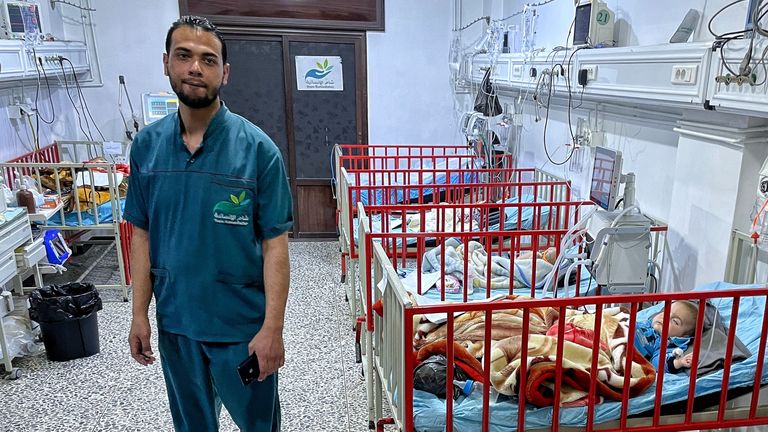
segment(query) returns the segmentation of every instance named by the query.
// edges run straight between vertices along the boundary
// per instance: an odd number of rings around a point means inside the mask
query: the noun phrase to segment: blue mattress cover
[[[97,224],[96,220],[91,210],[86,211],[81,211],[82,224],[79,223],[77,213],[73,212],[65,213],[65,224],[70,227],[87,226],[92,226]],[[97,207],[99,218],[99,223],[109,223],[113,222],[112,205],[112,201],[107,201]],[[48,225],[61,225],[61,220],[60,213],[56,212],[48,221]],[[120,199],[121,215],[125,206],[125,198]]]
[[[753,355],[742,362],[732,364],[729,380],[729,388],[753,385],[756,368],[765,301],[762,296],[741,298],[736,333]],[[414,417],[416,430],[420,432],[445,431],[445,402],[430,393],[414,390]],[[465,431],[482,430],[482,400],[467,398],[454,406],[454,426],[456,430]],[[518,405],[508,399],[501,399],[491,406],[490,431],[499,432],[516,431]],[[662,404],[682,401],[688,399],[689,376],[685,374],[674,374],[664,373]],[[535,408],[529,406],[526,410],[526,428],[550,427],[553,422],[552,408]],[[630,399],[628,410],[629,416],[654,410],[655,383],[640,396]],[[586,425],[587,407],[561,408],[559,422],[561,426],[582,427]],[[696,396],[719,392],[722,387],[723,370],[697,378]],[[595,406],[595,421],[599,423],[618,419],[621,414],[621,402],[610,401]],[[714,282],[695,289],[703,291],[755,288],[762,287],[757,285],[735,285],[722,282]],[[731,318],[732,299],[714,299],[714,303],[727,324]],[[638,312],[638,320],[647,319],[664,308],[661,304]],[[761,383],[768,383],[768,368],[764,368]]]
[[[523,207],[520,213],[519,208],[505,208],[504,231],[518,230],[518,214],[521,213],[520,230],[531,230],[533,225],[534,209],[531,207]],[[372,232],[377,233],[381,233],[383,224],[381,215],[378,214],[370,216]],[[402,232],[402,226],[400,226],[400,218],[391,217],[389,223],[390,231],[395,233]],[[540,215],[540,226],[544,227],[548,224],[550,211],[549,207],[542,207]],[[358,218],[354,218],[352,228],[355,244],[359,246],[358,223]],[[525,194],[520,197],[520,202],[525,203],[533,203],[535,198],[533,195]],[[485,231],[499,231],[500,222],[489,226]],[[416,238],[406,238],[407,244],[412,245],[417,243]],[[518,197],[506,200],[506,202],[514,203],[518,202]],[[405,232],[415,232],[410,229]],[[398,240],[398,245],[400,244],[400,240]]]

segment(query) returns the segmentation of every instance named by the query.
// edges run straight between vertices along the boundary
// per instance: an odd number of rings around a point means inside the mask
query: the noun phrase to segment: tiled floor
[[[14,363],[23,369],[24,378],[14,381],[0,380],[0,431],[24,432],[29,431],[173,431],[160,365],[141,367],[130,358],[126,341],[130,323],[130,303],[106,302],[99,316],[101,353],[92,357],[63,363],[49,362],[43,355],[21,359]],[[344,288],[340,284],[337,242],[294,243],[290,244],[291,264],[291,286],[285,328],[286,364],[280,373],[280,395],[283,413],[283,431],[367,431],[365,389],[359,365],[355,364],[354,335],[350,326],[349,311],[344,299]],[[90,277],[109,277],[114,260],[107,255]],[[238,430],[225,411],[220,422],[222,431]],[[105,293],[104,298],[117,298],[114,294]]]

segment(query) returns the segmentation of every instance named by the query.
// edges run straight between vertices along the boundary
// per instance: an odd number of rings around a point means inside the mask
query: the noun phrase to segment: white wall
[[[31,128],[26,118],[10,119],[8,115],[8,107],[20,103],[39,110],[44,120],[54,120],[50,125],[42,121],[39,122],[39,143],[41,147],[50,144],[55,140],[67,139],[74,140],[82,138],[73,104],[66,92],[63,79],[49,75],[49,87],[45,82],[45,76],[41,75],[39,90],[37,80],[29,80],[14,86],[4,85],[0,95],[0,161],[5,161],[34,150],[34,135],[38,130],[38,123],[35,117],[31,118],[32,123]],[[82,28],[77,18],[78,12],[67,6],[65,10],[61,5],[53,10],[48,2],[40,2],[41,25],[44,33],[50,34],[58,40],[84,40]],[[72,99],[79,110],[78,94],[70,77],[69,84]],[[34,106],[37,98],[37,107]],[[65,27],[65,22],[70,24]]]
[[[103,87],[85,89],[85,94],[94,117],[108,140],[126,140],[118,107],[118,75],[124,75],[136,115],[141,116],[141,94],[149,92],[170,91],[170,85],[163,73],[162,61],[166,33],[171,24],[179,17],[178,1],[172,0],[133,0],[135,1],[96,2],[94,16],[97,45],[103,80]],[[123,96],[123,111],[130,123],[130,115],[127,102]]]
[[[98,52],[104,85],[83,84],[83,93],[93,118],[107,140],[126,140],[117,106],[118,96],[118,75],[124,74],[136,113],[141,115],[141,93],[169,89],[167,78],[163,75],[162,62],[165,34],[169,26],[178,16],[178,2],[171,0],[154,1],[146,0],[138,0],[130,2],[92,2]],[[38,104],[38,108],[46,120],[52,117],[51,100],[55,111],[55,122],[51,125],[40,122],[40,145],[44,146],[56,140],[75,140],[86,139],[78,124],[83,121],[83,129],[87,130],[82,115],[80,121],[64,88],[63,80],[51,77],[50,81],[52,97],[49,102],[47,86],[42,82]],[[17,100],[33,104],[35,97],[37,82],[29,81],[22,86],[0,90],[0,157],[4,161],[28,152],[32,149],[32,136],[27,124],[20,120],[9,120],[6,113],[7,107]],[[79,15],[70,6],[59,4],[51,11],[49,4],[40,4],[44,32],[51,33],[58,39],[70,39],[83,40],[82,30],[77,19],[71,17]],[[70,77],[69,87],[74,104],[81,110],[76,90]],[[93,126],[92,133],[95,140],[100,138]],[[130,116],[126,101],[123,112]]]
[[[624,172],[634,172],[637,177],[637,199],[642,209],[650,215],[669,223],[669,251],[663,290],[687,290],[706,282],[723,278],[731,229],[744,227],[744,220],[750,212],[757,181],[757,171],[768,149],[764,142],[743,149],[681,136],[672,129],[677,125],[673,116],[658,116],[654,107],[626,107],[621,109],[622,115],[612,115],[611,105],[602,108],[597,115],[587,103],[587,109],[572,112],[572,122],[575,128],[577,117],[592,118],[592,127],[604,132],[604,146],[621,150],[624,156]],[[703,11],[702,21],[693,37],[693,41],[709,41],[713,39],[707,29],[708,19],[731,0],[651,0],[642,2],[634,0],[607,0],[608,5],[616,14],[615,38],[620,46],[666,44],[690,7]],[[544,151],[545,110],[541,111],[542,120],[536,123],[532,103],[524,106],[524,123],[520,153],[521,165],[539,167],[572,180],[581,197],[588,196],[591,162],[588,148],[577,155],[573,164],[559,166],[549,163]],[[535,48],[544,49],[544,57],[553,47],[570,44],[567,37],[575,13],[572,0],[557,0],[537,9]],[[562,161],[569,150],[570,137],[565,108],[551,108],[546,137],[547,147],[554,161]],[[471,14],[488,14],[497,19],[521,9],[529,1],[513,0],[488,0],[481,5],[472,1]],[[738,4],[719,16],[712,26],[715,33],[743,29],[747,4]],[[677,112],[676,115],[703,123],[747,127],[751,123],[739,117],[699,111],[693,112]],[[501,102],[512,102],[518,95],[506,95]],[[468,24],[474,17],[464,15],[461,21]],[[520,23],[515,18],[509,24]]]
[[[385,22],[386,32],[368,32],[369,143],[453,144],[457,142],[456,123],[448,77],[447,59],[450,43],[451,10],[442,0],[432,0],[413,3],[403,0],[387,1]],[[117,109],[118,89],[118,75],[124,74],[135,109],[140,109],[140,94],[152,91],[171,91],[167,78],[163,75],[161,61],[166,30],[179,15],[178,2],[141,0],[133,2],[109,2],[98,8],[94,16],[104,87],[87,90],[88,101],[104,133],[111,139],[123,139],[121,120]],[[140,36],[136,34],[136,22],[141,23]]]
[[[449,3],[444,0],[426,0],[415,2],[407,0],[387,0],[385,10],[385,32],[369,32],[367,49],[368,61],[368,100],[369,142],[373,144],[455,144],[460,142],[457,133],[458,118],[454,111],[454,104],[449,83],[448,55],[451,41],[451,26],[453,14]]]

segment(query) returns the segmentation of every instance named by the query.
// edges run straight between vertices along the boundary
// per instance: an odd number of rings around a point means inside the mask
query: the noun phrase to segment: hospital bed
[[[366,325],[364,330],[359,328],[356,335],[358,356],[364,367],[369,400],[369,416],[372,421],[376,395],[373,391],[376,358],[387,351],[383,344],[374,344],[380,337],[382,327],[375,325],[374,303],[382,298],[375,282],[369,278],[373,268],[381,265],[372,260],[371,248],[373,244],[385,251],[389,263],[405,285],[408,280],[411,295],[433,302],[445,301],[464,302],[515,293],[533,295],[540,294],[544,288],[537,265],[544,266],[539,260],[528,260],[527,275],[509,280],[525,280],[528,285],[514,289],[513,284],[494,289],[474,288],[472,293],[465,287],[461,293],[449,295],[443,289],[438,293],[433,289],[426,292],[436,281],[445,279],[447,239],[454,240],[466,250],[472,241],[480,242],[488,256],[507,254],[512,275],[526,271],[515,258],[523,251],[539,251],[551,246],[559,251],[561,240],[583,211],[583,206],[592,207],[592,202],[574,201],[504,202],[471,203],[365,206],[358,204],[360,242],[358,248],[360,256],[359,272],[361,304]],[[405,229],[403,224],[391,230],[385,225],[381,231],[373,232],[374,225],[369,215],[388,221],[398,217],[405,218],[407,211],[421,222],[413,229]],[[571,296],[586,295],[594,285],[579,269],[576,274],[576,284],[558,289]],[[440,272],[427,274],[423,272],[424,264],[422,258],[430,250],[439,252]],[[425,217],[430,211],[437,216],[435,225],[446,232],[428,232],[423,229]],[[477,283],[486,287],[492,286],[490,271]],[[469,258],[465,253],[463,274],[468,274]],[[498,221],[490,222],[493,214],[498,215]],[[465,214],[471,214],[471,222],[466,221]],[[365,338],[365,349],[360,345]],[[524,220],[528,225],[523,229]],[[457,221],[454,215],[460,215]]]
[[[384,298],[377,287],[394,281],[382,282],[381,278],[370,279],[371,272],[380,271],[385,262],[398,277],[398,285],[408,292],[409,298],[418,298],[423,302],[438,303],[445,301],[464,303],[510,294],[521,294],[537,297],[545,296],[576,297],[598,293],[599,289],[588,272],[577,270],[575,281],[566,276],[562,283],[545,286],[537,279],[536,260],[530,260],[529,276],[515,279],[526,280],[527,287],[488,290],[476,288],[472,295],[468,295],[466,288],[460,295],[448,295],[443,291],[436,295],[434,289],[427,293],[422,292],[422,288],[444,278],[444,274],[434,275],[425,286],[424,281],[430,278],[422,272],[422,257],[428,249],[427,242],[436,238],[442,261],[441,271],[445,271],[445,244],[448,239],[455,239],[466,247],[470,241],[477,240],[484,244],[489,255],[505,253],[511,260],[511,268],[521,270],[515,264],[515,257],[522,251],[537,251],[553,245],[559,253],[562,239],[587,208],[592,206],[591,202],[567,201],[563,202],[515,203],[503,203],[399,206],[359,206],[360,258],[360,279],[363,307],[367,323],[364,336],[366,341],[365,356],[361,356],[367,372],[370,410],[375,410],[377,405],[376,396],[381,393],[373,388],[373,378],[382,361],[380,356],[386,356],[390,349],[382,335],[392,325],[373,314],[373,304]],[[391,216],[406,211],[423,213],[434,207],[442,209],[442,214],[461,214],[465,211],[473,211],[480,215],[480,226],[489,227],[481,219],[491,214],[491,208],[496,207],[514,223],[510,226],[503,221],[491,231],[466,232],[462,229],[439,233],[413,232],[397,229],[375,232],[368,214],[380,214],[383,220],[389,220]],[[665,227],[654,227],[654,241],[648,256],[656,257],[663,244]],[[524,218],[525,210],[533,221],[527,230],[520,230],[520,214]],[[565,273],[565,266],[554,270],[554,280],[559,281],[558,273]],[[379,257],[373,253],[374,246],[384,254]],[[436,224],[444,227],[448,224],[444,221]],[[384,304],[385,320],[389,315]],[[381,418],[370,412],[370,418]],[[487,271],[486,276],[490,283],[491,275]],[[415,240],[416,248],[410,240]]]
[[[471,161],[484,159],[483,155],[476,155],[472,149],[466,146],[442,145],[410,145],[402,144],[394,145],[372,144],[336,144],[333,149],[331,166],[334,185],[334,193],[338,195],[338,186],[340,182],[341,169],[355,170],[409,169],[416,170],[425,168],[440,169],[467,167],[471,166]],[[510,155],[493,156],[495,161],[493,166],[512,166],[512,160]]]
[[[341,255],[342,281],[347,283],[347,295],[353,320],[357,315],[356,282],[358,251],[355,243],[356,229],[355,221],[358,203],[366,205],[396,204],[409,205],[413,204],[493,201],[515,199],[529,201],[570,200],[570,183],[535,169],[515,169],[509,168],[446,170],[389,170],[375,171],[361,170],[348,172],[343,167],[338,199],[340,203],[339,232]],[[428,180],[442,177],[449,181],[436,184]]]
[[[558,298],[427,304],[419,304],[405,288],[382,243],[372,242],[370,248],[361,249],[361,259],[370,260],[370,276],[383,300],[382,316],[374,315],[371,364],[376,382],[370,393],[383,394],[392,408],[392,417],[382,418],[381,400],[372,396],[378,431],[389,423],[404,431],[439,431],[590,430],[676,431],[750,426],[768,423],[768,407],[760,395],[768,376],[764,363],[768,321],[765,309],[768,302],[768,288],[717,283],[686,293]],[[722,367],[697,378],[698,359],[707,348],[703,335],[704,308],[700,308],[693,345],[693,365],[689,375],[659,371],[651,375],[624,374],[613,397],[600,403],[598,388],[604,388],[605,382],[598,382],[597,374],[591,374],[578,406],[564,406],[560,400],[572,375],[573,366],[564,355],[568,342],[563,325],[549,336],[557,341],[551,358],[527,358],[534,340],[542,337],[531,332],[534,315],[544,307],[566,317],[566,308],[588,309],[596,324],[590,337],[591,363],[585,366],[597,371],[602,327],[611,305],[620,304],[627,308],[623,326],[627,334],[633,335],[639,320],[649,318],[660,311],[668,322],[672,300],[710,301],[718,310],[728,331]],[[453,343],[455,327],[461,313],[476,313],[484,323],[479,381],[484,384],[473,396],[455,401],[450,397],[444,399],[414,388],[415,350],[415,323],[428,316],[441,318],[445,323],[446,376],[453,377],[459,353]],[[520,318],[520,346],[530,348],[521,350],[513,396],[502,395],[494,403],[490,389],[491,371],[499,374],[499,368],[491,365],[493,312],[511,310]],[[742,361],[732,361],[736,336],[749,348],[750,355]],[[624,356],[614,366],[619,369],[635,371],[641,362],[638,357]],[[545,367],[549,378],[540,386],[535,386],[542,374],[533,374],[533,369]],[[550,404],[533,404],[543,394],[549,394]],[[646,386],[636,392],[633,386],[644,378]],[[445,394],[453,394],[452,380],[448,380]],[[367,278],[365,266],[361,266],[361,278]],[[649,301],[655,306],[640,309]],[[665,329],[660,340],[668,340]],[[661,352],[665,352],[666,342],[662,342]]]
[[[442,145],[377,145],[355,144],[338,144],[333,147],[331,166],[334,197],[337,201],[336,222],[340,228],[340,218],[344,203],[340,189],[342,184],[353,185],[369,185],[396,184],[391,174],[386,181],[381,175],[369,180],[369,171],[410,171],[405,182],[401,180],[399,184],[446,183],[446,171],[459,169],[499,167],[512,167],[512,156],[503,154],[491,156],[492,160],[488,165],[486,156],[479,156],[470,148],[466,146]],[[423,170],[439,170],[433,175],[421,171]],[[356,172],[352,179],[348,174]],[[340,247],[344,247],[343,242]]]
[[[131,227],[122,217],[127,189],[128,169],[124,162],[127,158],[128,147],[124,144],[106,144],[109,148],[105,149],[105,143],[95,142],[67,142],[55,143],[0,165],[0,175],[6,185],[13,185],[18,176],[28,176],[35,180],[38,190],[54,200],[55,206],[51,208],[40,208],[30,219],[43,230],[58,230],[65,234],[69,242],[92,234],[106,235],[113,239],[117,256],[120,280],[118,284],[98,285],[97,288],[120,288],[124,302],[128,300],[128,288],[130,284],[129,265],[129,250]],[[91,162],[81,159],[97,157],[100,162]]]

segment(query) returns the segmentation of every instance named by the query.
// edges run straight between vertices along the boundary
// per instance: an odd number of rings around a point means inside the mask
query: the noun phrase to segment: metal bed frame
[[[347,298],[350,303],[352,319],[356,319],[358,306],[356,278],[359,252],[354,240],[354,235],[357,228],[354,224],[354,217],[358,214],[357,205],[366,194],[370,204],[372,196],[374,204],[381,193],[381,204],[397,204],[397,197],[404,197],[399,204],[410,205],[430,203],[437,205],[441,199],[449,203],[468,203],[518,197],[530,190],[536,201],[571,200],[570,183],[537,169],[515,169],[509,168],[491,169],[443,170],[408,170],[374,171],[373,173],[387,178],[384,184],[362,185],[356,184],[361,176],[372,173],[366,170],[348,172],[343,167],[338,199],[341,209],[339,220],[341,272],[342,283],[347,283]],[[425,172],[433,176],[442,175],[460,175],[462,181],[458,183],[426,184],[418,181],[413,184],[391,184],[389,177],[396,178],[414,174],[423,175]],[[463,183],[465,175],[475,179],[483,178],[490,179],[482,182]],[[417,198],[410,198],[414,193]]]
[[[522,230],[487,232],[419,233],[393,231],[373,233],[367,213],[383,214],[382,220],[387,220],[386,214],[396,214],[406,210],[423,212],[434,206],[425,205],[409,206],[363,206],[359,203],[360,261],[359,271],[367,325],[365,329],[365,354],[362,358],[368,383],[369,419],[373,425],[373,419],[381,419],[381,400],[375,396],[381,394],[383,380],[386,385],[390,380],[382,379],[402,372],[396,367],[397,359],[402,363],[402,358],[392,346],[400,347],[402,340],[397,339],[401,331],[393,331],[392,326],[405,326],[401,311],[385,307],[383,318],[372,314],[372,303],[382,299],[386,304],[397,301],[392,299],[393,291],[387,289],[383,295],[376,289],[370,288],[386,274],[387,286],[398,285],[396,269],[408,265],[406,260],[418,259],[424,252],[424,241],[428,238],[438,238],[437,243],[451,237],[458,238],[465,243],[470,239],[485,238],[488,244],[495,244],[489,251],[509,252],[513,256],[523,250],[537,250],[552,245],[559,245],[562,237],[579,217],[580,206],[591,206],[592,202],[556,202],[498,204],[468,204],[443,205],[442,208],[452,208],[456,211],[463,206],[467,208],[478,208],[483,215],[483,207],[517,207],[518,211],[527,206],[535,209],[533,228],[540,226],[536,220],[541,220],[541,210],[548,207],[551,215],[545,230]],[[648,253],[655,258],[664,245],[666,226],[655,226],[653,230],[653,246]],[[408,238],[419,240],[415,250],[406,246]],[[394,379],[390,391],[403,383],[400,379]],[[533,288],[536,284],[535,277],[532,282],[531,297],[536,295]],[[402,298],[407,301],[408,297],[402,292]],[[385,371],[384,365],[391,365]],[[581,279],[577,272],[577,280]]]
[[[374,328],[380,328],[370,347],[373,354],[370,368],[375,370],[373,392],[384,395],[392,410],[393,417],[382,418],[382,402],[373,397],[377,430],[384,430],[384,425],[395,425],[398,430],[414,431],[413,412],[413,372],[415,361],[412,354],[413,322],[415,317],[422,314],[447,313],[447,340],[453,340],[454,313],[472,311],[488,312],[514,308],[524,310],[522,345],[526,346],[529,335],[527,323],[531,308],[542,307],[558,308],[562,314],[566,307],[593,307],[599,323],[603,307],[616,304],[628,305],[631,317],[647,302],[665,302],[664,319],[669,320],[671,301],[677,300],[702,301],[715,298],[730,298],[735,300],[729,325],[723,389],[717,395],[717,405],[701,412],[694,412],[696,380],[696,366],[702,345],[701,339],[704,308],[700,310],[694,345],[694,356],[688,395],[684,414],[670,415],[662,413],[662,405],[657,403],[652,412],[642,416],[627,417],[628,385],[622,395],[622,414],[619,420],[595,424],[596,380],[592,380],[590,386],[586,428],[561,427],[555,420],[549,430],[674,431],[752,426],[768,424],[768,405],[760,401],[766,344],[768,337],[768,314],[763,318],[757,369],[754,381],[747,394],[734,399],[728,387],[739,300],[744,297],[765,297],[768,307],[768,288],[731,290],[725,291],[582,297],[562,299],[540,299],[417,306],[412,304],[382,243],[371,243],[371,247],[361,250],[362,257],[371,262],[370,273],[361,268],[361,277],[372,277],[374,281],[384,280],[386,285],[383,295],[385,305],[382,317],[374,316]],[[489,360],[484,364],[483,432],[489,430]],[[558,419],[560,409],[558,388],[562,385],[562,348],[559,348],[556,363],[555,401],[553,405],[553,418]],[[452,344],[447,343],[447,376],[452,376],[454,355]],[[446,400],[446,429],[453,430],[451,397]],[[656,378],[656,400],[661,400],[664,371],[660,371]],[[517,420],[517,431],[526,429],[525,410],[521,410]],[[485,346],[490,347],[490,314],[486,314]],[[521,381],[525,379],[526,351],[522,351]],[[597,357],[594,353],[599,344],[594,340],[592,369],[596,369]],[[665,352],[666,330],[663,330],[661,351]],[[630,318],[630,334],[634,333],[635,319]],[[564,327],[560,326],[557,339],[563,340]],[[525,394],[521,391],[519,404],[524,406]]]
[[[60,197],[66,194],[71,193],[77,222],[71,226],[67,224],[64,208],[60,206],[56,213],[61,223],[53,224],[47,219],[39,225],[44,230],[55,229],[67,232],[72,235],[100,231],[108,234],[114,241],[119,269],[120,283],[111,285],[97,285],[97,288],[120,288],[124,302],[128,300],[128,288],[130,284],[129,267],[129,247],[131,228],[127,222],[123,221],[116,162],[103,162],[95,163],[82,161],[72,162],[62,162],[62,152],[75,159],[80,154],[80,150],[90,148],[98,151],[92,154],[105,155],[100,142],[60,141],[8,162],[0,164],[0,175],[7,184],[12,185],[17,172],[22,175],[36,175],[39,179],[41,171],[53,171],[55,186],[53,192]],[[110,220],[105,222],[98,212],[99,204],[86,198],[89,194],[93,197],[99,196],[94,185],[96,175],[107,178],[107,185],[98,187],[109,194],[108,201],[111,207]],[[76,191],[80,188],[85,191],[86,199],[82,201],[78,193],[65,192],[61,185],[61,171],[68,172],[72,179],[72,192]],[[84,223],[84,216],[93,216],[93,224]],[[123,153],[128,151],[127,144],[122,144]],[[79,183],[78,173],[82,174],[83,184]],[[74,149],[70,153],[62,150],[67,148]]]

